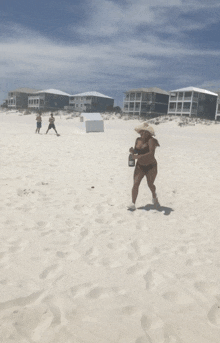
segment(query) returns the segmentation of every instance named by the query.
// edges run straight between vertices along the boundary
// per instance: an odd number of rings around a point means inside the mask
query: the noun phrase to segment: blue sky
[[[8,0],[1,4],[0,21],[0,104],[6,98],[8,91],[21,87],[27,87],[39,89],[55,88],[71,94],[89,91],[97,91],[115,98],[115,105],[122,106],[124,92],[132,88],[151,87],[156,86],[168,91],[182,87],[192,86],[215,90],[220,89],[220,41],[219,37],[220,27],[220,0],[120,0],[116,1],[102,0],[82,0],[78,1],[70,0]]]

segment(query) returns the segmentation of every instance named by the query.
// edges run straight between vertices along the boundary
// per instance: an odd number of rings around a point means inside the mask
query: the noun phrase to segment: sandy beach
[[[59,137],[51,130],[45,135],[48,124],[48,116],[43,116],[43,126],[40,134],[35,134],[36,123],[35,114],[24,115],[12,112],[0,112],[0,184],[1,188],[0,197],[0,343],[220,343],[220,235],[219,231],[220,215],[219,207],[220,199],[220,128],[220,124],[179,126],[179,119],[169,120],[154,126],[160,146],[156,151],[158,174],[155,184],[161,206],[158,211],[153,208],[151,194],[144,179],[141,184],[137,204],[137,210],[132,213],[126,209],[131,200],[131,191],[133,180],[133,168],[128,168],[128,151],[137,137],[134,127],[141,123],[137,120],[104,120],[105,132],[87,134],[81,129],[79,118],[67,119],[68,115],[55,116],[55,122]]]

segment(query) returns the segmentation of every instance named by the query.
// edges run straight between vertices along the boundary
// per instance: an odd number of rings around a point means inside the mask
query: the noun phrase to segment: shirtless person
[[[157,174],[157,162],[154,156],[156,147],[159,146],[158,140],[153,137],[155,134],[154,129],[145,122],[134,130],[139,133],[141,137],[137,138],[135,144],[135,148],[130,148],[129,152],[133,154],[133,158],[137,160],[136,166],[134,172],[134,182],[132,190],[132,203],[128,207],[129,210],[136,210],[135,204],[137,197],[140,183],[144,176],[146,176],[147,180],[148,187],[150,188],[152,195],[152,200],[155,207],[158,207],[159,205],[158,199],[156,193],[156,188],[154,184],[155,179]]]
[[[39,135],[40,131],[42,124],[42,118],[40,113],[39,113],[36,118],[37,123],[37,127],[35,133],[38,133]]]
[[[49,114],[52,116],[49,118],[49,125],[47,130],[46,133],[47,134],[50,129],[53,128],[57,135],[58,135],[57,131],[56,130],[54,122],[55,122],[55,118],[53,117],[53,113]]]

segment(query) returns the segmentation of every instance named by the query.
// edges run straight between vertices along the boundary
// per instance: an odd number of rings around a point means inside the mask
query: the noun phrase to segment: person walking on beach
[[[150,127],[146,121],[139,126],[134,130],[140,134],[140,137],[136,139],[135,148],[131,147],[129,151],[134,159],[137,160],[136,165],[134,172],[134,182],[132,190],[132,203],[128,207],[129,210],[135,210],[136,208],[135,204],[137,197],[140,183],[144,176],[146,176],[148,186],[151,191],[152,195],[152,201],[156,209],[159,205],[159,204],[154,183],[157,173],[157,162],[154,156],[156,147],[160,146],[157,140],[153,137],[155,134],[154,130],[151,126]]]
[[[35,133],[38,133],[39,135],[42,124],[42,120],[41,113],[39,113],[36,118],[37,123],[36,121],[37,127]]]
[[[50,129],[53,128],[57,135],[58,135],[57,131],[56,130],[54,122],[55,122],[55,119],[52,112],[50,115],[49,121],[49,125],[47,130],[46,133],[47,134]]]

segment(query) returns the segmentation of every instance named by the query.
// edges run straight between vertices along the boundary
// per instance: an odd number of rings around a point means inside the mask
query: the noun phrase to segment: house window
[[[198,94],[199,96],[198,92],[194,92],[193,96],[195,97],[193,98],[198,98]]]
[[[78,104],[76,104],[76,107],[78,107]]]
[[[178,102],[177,105],[177,109],[180,110],[182,109],[182,102]]]
[[[136,93],[136,100],[140,100],[141,98],[141,93]]]
[[[140,103],[136,103],[135,105],[135,109],[138,110],[140,109]]]
[[[176,109],[176,103],[175,102],[171,102],[169,105],[169,108],[172,109]]]
[[[152,93],[142,93],[142,101],[149,101],[149,102],[153,100],[153,96]]]
[[[74,97],[70,97],[70,101],[74,101],[75,98]]]
[[[178,99],[183,99],[183,92],[179,92],[178,97]]]
[[[81,107],[83,107],[83,104],[81,104]]]
[[[131,93],[130,96],[130,100],[135,100],[135,93]]]
[[[170,96],[171,101],[172,99],[176,99],[177,97],[177,93],[171,93]]]
[[[183,105],[183,109],[186,110],[190,111],[191,102],[184,102]]]
[[[192,92],[185,92],[185,98],[191,98],[192,94]]]
[[[134,109],[134,102],[131,102],[130,105],[130,109]]]

